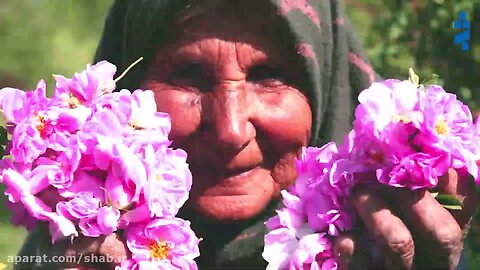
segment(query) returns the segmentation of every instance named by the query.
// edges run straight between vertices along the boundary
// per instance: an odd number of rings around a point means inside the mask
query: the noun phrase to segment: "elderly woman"
[[[341,138],[349,130],[357,95],[377,78],[365,59],[338,2],[334,0],[207,0],[203,1],[165,0],[119,0],[114,3],[107,20],[95,61],[108,60],[123,69],[140,57],[146,58],[118,84],[119,88],[154,90],[158,111],[168,112],[172,119],[171,137],[175,146],[187,150],[194,181],[190,197],[180,216],[191,220],[197,235],[203,238],[198,262],[200,269],[260,269],[266,266],[261,256],[265,231],[264,222],[278,205],[280,191],[293,183],[295,176],[294,159],[305,145],[318,145]],[[343,268],[387,268],[454,269],[458,264],[463,244],[463,232],[471,216],[474,198],[466,181],[457,181],[455,170],[441,180],[440,191],[457,196],[466,204],[462,212],[449,213],[427,191],[371,190],[359,187],[352,197],[365,230],[336,239],[335,254]],[[112,235],[103,239],[78,238],[72,243],[60,243],[45,250],[51,254],[96,254],[118,258],[129,254],[120,236]],[[89,266],[94,269],[113,268],[114,264]],[[359,235],[371,237],[359,240]],[[376,245],[364,245],[373,241]]]

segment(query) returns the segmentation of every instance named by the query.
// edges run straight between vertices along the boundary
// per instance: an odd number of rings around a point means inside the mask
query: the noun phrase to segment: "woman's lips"
[[[229,179],[234,179],[243,176],[247,175],[252,172],[260,168],[265,167],[263,162],[256,162],[248,164],[244,164],[240,165],[233,162],[231,162],[228,164],[223,164],[219,166],[212,165],[207,162],[201,162],[190,163],[190,168],[193,174],[194,180],[199,177],[204,178],[208,178],[216,180],[216,182]]]
[[[254,166],[244,169],[227,170],[223,173],[218,174],[225,180],[235,179],[240,177],[247,176],[253,172],[257,169],[261,167],[261,164]]]
[[[269,172],[260,165],[256,165],[247,169],[229,170],[212,174],[199,172],[197,173],[193,172],[194,182],[193,192],[200,192],[202,196],[238,196],[251,194],[254,188],[258,187],[258,183],[262,174],[266,174]]]

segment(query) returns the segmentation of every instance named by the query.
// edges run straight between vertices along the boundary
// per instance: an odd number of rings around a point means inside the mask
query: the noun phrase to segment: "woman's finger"
[[[69,238],[57,241],[54,245],[49,244],[51,243],[47,224],[41,223],[38,229],[43,243],[41,252],[51,258],[44,263],[48,269],[57,269],[78,268],[83,270],[92,269],[113,269],[128,257],[129,253],[126,244],[120,236],[114,233],[107,236],[101,236],[96,238],[81,236],[74,238],[72,242]],[[52,261],[52,258],[60,258],[60,260],[56,259]]]
[[[102,242],[98,251],[98,254],[102,256],[106,256],[108,260],[107,259],[107,263],[112,269],[116,267],[115,266],[119,265],[131,255],[126,244],[124,239],[119,235],[114,233],[105,237],[104,241]]]
[[[459,261],[462,248],[462,232],[460,227],[452,215],[441,205],[436,200],[427,190],[417,190],[415,191],[399,189],[392,192],[398,208],[405,219],[415,240],[416,253],[415,262],[415,267],[421,269],[427,268],[430,269],[455,269]]]
[[[341,235],[337,237],[336,236],[333,242],[333,249],[334,255],[338,263],[338,269],[341,270],[345,270],[349,269],[349,266],[353,257],[355,250],[355,242],[354,238],[350,235]]]
[[[48,263],[48,267],[51,267],[55,269],[72,268],[81,268],[85,266],[84,259],[86,257],[91,255],[89,254],[97,254],[97,252],[103,239],[84,237],[81,236],[76,238],[71,243],[70,239],[66,239],[58,241],[53,245],[49,247],[48,253],[50,258],[63,258],[60,260],[53,260]]]
[[[353,202],[366,227],[379,245],[384,249],[385,261],[386,266],[390,269],[408,269],[412,268],[415,249],[412,236],[403,222],[396,216],[392,212],[386,202],[379,197],[373,190],[364,187],[355,189],[353,196]]]
[[[461,175],[454,169],[450,169],[447,174],[439,178],[439,182],[437,187],[437,191],[441,194],[448,194],[456,197],[463,205],[462,210],[454,210],[450,212],[460,226],[463,231],[466,231],[469,223],[474,213],[476,207],[477,201],[477,196],[473,179],[470,175],[466,176]]]
[[[334,238],[333,243],[333,249],[334,255],[338,264],[338,270],[359,269],[371,269],[373,265],[371,258],[372,248],[366,244],[366,239],[363,239],[360,233],[364,231],[362,230],[342,234]]]
[[[74,239],[73,244],[68,240],[60,243],[52,247],[52,254],[59,255],[74,256],[79,259],[74,263],[67,264],[63,266],[78,266],[87,267],[84,269],[112,269],[121,264],[122,261],[128,257],[128,250],[125,244],[119,236],[115,233],[107,236],[102,236],[95,238],[81,236]]]

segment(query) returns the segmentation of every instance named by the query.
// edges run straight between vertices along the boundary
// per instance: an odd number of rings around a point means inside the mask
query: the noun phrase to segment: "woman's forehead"
[[[267,54],[280,54],[284,56],[291,55],[297,52],[288,49],[287,44],[278,38],[276,31],[278,31],[273,22],[267,18],[260,18],[248,20],[241,16],[230,16],[231,14],[221,12],[217,9],[206,10],[199,14],[174,26],[174,30],[161,48],[168,48],[170,51],[175,50],[181,52],[182,47],[195,42],[201,44],[207,44],[209,40],[218,40],[218,42],[228,42],[237,44],[239,46],[250,46]]]

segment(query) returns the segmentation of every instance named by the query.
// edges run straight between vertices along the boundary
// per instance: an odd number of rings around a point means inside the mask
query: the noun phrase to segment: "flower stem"
[[[116,83],[126,75],[130,69],[131,69],[137,64],[144,59],[142,58],[144,57],[141,57],[134,62],[128,67],[125,70],[121,75],[114,80],[114,83]]]

